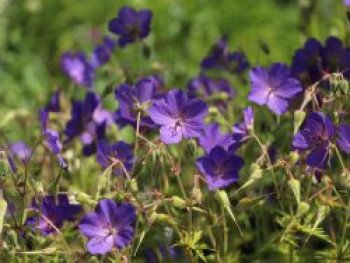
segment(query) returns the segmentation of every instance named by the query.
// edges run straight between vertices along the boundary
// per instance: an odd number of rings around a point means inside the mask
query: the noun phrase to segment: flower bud
[[[172,203],[175,207],[183,209],[183,208],[187,207],[187,205],[186,201],[181,198],[177,196],[173,196],[172,199]]]
[[[262,174],[262,170],[258,164],[254,163],[250,166],[250,172],[251,174],[250,179],[253,180],[257,180],[261,178]]]
[[[201,204],[202,202],[202,193],[199,187],[194,187],[192,190],[191,194],[196,203]]]
[[[303,215],[308,212],[308,211],[310,207],[310,205],[309,204],[305,202],[301,202],[298,207],[297,210],[297,214],[296,212],[297,217],[299,217]]]
[[[299,159],[299,154],[295,151],[294,151],[290,153],[289,156],[290,164],[292,165],[296,164]]]

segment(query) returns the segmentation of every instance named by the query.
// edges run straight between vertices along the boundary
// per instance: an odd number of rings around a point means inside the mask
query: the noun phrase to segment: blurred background
[[[65,89],[69,82],[60,69],[60,57],[63,52],[82,50],[90,55],[95,45],[100,43],[104,35],[108,34],[107,25],[109,20],[115,17],[120,7],[130,5],[138,9],[148,8],[154,12],[151,35],[145,41],[152,51],[150,62],[155,68],[162,68],[172,76],[168,83],[168,87],[182,88],[190,78],[198,74],[200,61],[207,53],[212,45],[221,35],[228,35],[230,50],[243,50],[248,57],[251,65],[262,65],[273,62],[281,62],[290,63],[295,50],[303,45],[306,38],[311,36],[323,41],[330,34],[346,39],[345,8],[340,0],[222,0],[218,1],[206,0],[136,0],[132,1],[114,0],[0,0],[0,113],[3,118],[0,122],[0,130],[9,123],[9,114],[20,110],[33,112],[46,103],[53,91],[59,88]],[[125,48],[129,64],[134,60],[132,53],[128,53],[128,49],[133,49],[132,45]],[[119,64],[117,57],[112,63]],[[118,77],[114,80],[118,83]]]

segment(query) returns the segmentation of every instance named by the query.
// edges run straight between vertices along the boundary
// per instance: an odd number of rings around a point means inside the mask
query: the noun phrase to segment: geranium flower
[[[308,39],[305,43],[303,48],[297,50],[294,55],[291,69],[292,75],[302,81],[305,86],[311,85],[316,82],[322,79],[325,74],[327,74],[345,71],[343,73],[346,78],[350,78],[350,74],[349,70],[350,64],[349,60],[350,56],[350,49],[343,47],[342,43],[337,37],[330,37],[326,39],[324,47],[317,39]]]
[[[260,67],[256,67],[251,70],[250,75],[251,88],[250,93],[248,97],[249,100],[256,103],[260,105],[267,105],[269,109],[278,115],[281,115],[287,111],[289,104],[289,100],[297,94],[303,90],[298,80],[291,77],[289,67],[283,64],[277,63],[272,65],[267,69]]]
[[[134,87],[128,84],[121,84],[115,91],[115,96],[119,104],[119,109],[117,113],[118,119],[117,123],[121,123],[124,125],[129,124],[135,127],[136,126],[138,113],[139,111],[141,113],[140,124],[139,122],[140,127],[155,127],[155,125],[151,118],[148,115],[147,111],[153,100],[157,98],[157,91],[159,84],[158,80],[153,77],[148,77],[140,80],[136,83]]]
[[[74,217],[82,210],[80,205],[76,204],[71,204],[68,199],[67,195],[63,194],[60,194],[56,196],[51,195],[42,197],[41,205],[37,198],[34,198],[32,202],[31,208],[37,211],[40,215],[39,217],[37,216],[29,217],[26,222],[26,224],[34,225],[41,231],[42,235],[47,235],[56,233],[55,228],[60,229],[65,221],[74,221]]]
[[[89,238],[87,245],[87,250],[92,254],[105,254],[111,251],[113,247],[120,249],[129,245],[134,235],[133,225],[136,218],[136,208],[130,203],[116,204],[112,199],[104,199],[99,202],[96,211],[88,214],[83,218],[79,226],[79,228],[83,235]]]
[[[332,139],[335,134],[335,128],[332,123],[330,119],[320,112],[313,112],[308,115],[301,128],[299,132],[294,136],[292,145],[296,149],[300,151],[309,151],[308,156],[307,154],[306,162],[309,166],[324,169],[326,168],[329,156],[329,151],[330,143]]]
[[[242,167],[244,163],[243,159],[236,155],[232,152],[227,152],[224,148],[220,146],[216,146],[211,150],[209,154],[199,158],[196,163],[197,167],[204,176],[209,190],[214,190],[223,188],[228,186],[237,181],[238,181],[238,172]]]
[[[108,27],[110,32],[114,33],[120,36],[119,41],[119,46],[123,47],[138,40],[139,39],[143,39],[147,37],[150,31],[150,26],[152,18],[152,12],[149,10],[142,10],[138,12],[134,9],[130,7],[126,6],[119,10],[118,17],[111,20]]]
[[[186,93],[180,90],[172,90],[163,98],[155,101],[148,111],[151,119],[157,124],[161,126],[160,131],[160,136],[162,141],[167,144],[178,143],[182,140],[183,137],[190,138],[199,137],[203,128],[203,120],[207,113],[207,106],[203,101],[196,99],[189,99]]]
[[[123,175],[123,169],[118,162],[122,163],[126,171],[130,171],[133,166],[133,148],[128,144],[122,141],[119,141],[111,145],[105,140],[101,140],[98,144],[97,151],[97,159],[99,163],[103,168],[107,168],[108,166],[113,165],[113,172],[118,176]]]

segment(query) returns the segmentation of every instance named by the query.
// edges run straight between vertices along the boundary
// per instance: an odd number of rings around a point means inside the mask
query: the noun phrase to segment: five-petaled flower
[[[152,18],[152,12],[149,10],[142,10],[138,12],[134,9],[127,6],[120,9],[117,18],[112,19],[109,23],[109,31],[116,34],[120,36],[119,41],[119,46],[123,47],[140,39],[143,39],[147,37],[150,31],[150,26]]]
[[[199,137],[203,128],[203,120],[207,113],[207,106],[203,101],[196,99],[189,99],[186,93],[180,90],[172,90],[163,98],[155,101],[148,111],[151,118],[155,123],[161,126],[160,131],[160,136],[162,141],[167,144],[179,143],[183,137],[188,138]]]
[[[140,80],[136,83],[134,87],[128,84],[121,84],[115,91],[115,96],[119,104],[119,109],[117,112],[117,123],[121,126],[129,124],[135,127],[137,126],[138,116],[140,117],[139,124],[140,127],[155,127],[154,123],[148,115],[147,117],[147,111],[153,100],[157,98],[157,91],[159,84],[158,80],[154,77],[148,77]]]
[[[230,151],[226,151],[222,146],[216,146],[211,150],[209,154],[199,158],[196,163],[197,167],[204,176],[209,190],[214,190],[224,188],[239,180],[238,179],[238,174],[244,163],[243,159],[236,155]]]
[[[57,232],[56,230],[62,227],[65,221],[74,221],[76,215],[82,210],[80,204],[71,204],[66,194],[60,194],[56,196],[50,195],[43,197],[40,204],[40,198],[33,198],[31,208],[35,210],[40,216],[35,216],[27,218],[26,224],[34,226],[41,231],[42,235],[46,235],[53,234]]]
[[[335,37],[330,37],[326,39],[324,46],[316,39],[311,38],[306,41],[303,47],[297,50],[294,55],[291,68],[292,75],[297,78],[306,86],[311,85],[320,80],[326,75],[332,73],[337,73],[342,72],[345,78],[350,79],[350,71],[348,70],[350,66],[350,48],[344,47],[341,41]]]
[[[267,69],[262,67],[257,67],[253,68],[250,72],[250,76],[251,88],[250,93],[248,97],[249,100],[256,103],[260,105],[267,105],[269,109],[278,115],[281,115],[287,111],[289,104],[289,100],[297,94],[302,91],[302,88],[300,82],[290,76],[290,69],[285,64],[275,63]]]
[[[100,165],[104,168],[111,166],[113,171],[115,175],[119,176],[123,174],[123,172],[127,172],[131,170],[133,166],[133,151],[132,146],[122,141],[119,141],[115,143],[110,145],[106,140],[102,140],[98,143],[97,152],[97,159]]]
[[[336,130],[330,119],[321,112],[311,112],[307,117],[298,133],[294,135],[292,146],[299,151],[310,151],[306,158],[306,162],[309,166],[321,169],[325,169],[327,167],[329,156],[329,150],[331,141],[335,134]]]
[[[79,228],[83,235],[89,238],[87,245],[87,250],[92,254],[105,254],[111,251],[113,247],[120,249],[129,245],[134,235],[133,225],[136,218],[136,208],[130,203],[116,204],[112,199],[104,199],[99,202],[96,211],[88,214],[83,218],[79,226]]]

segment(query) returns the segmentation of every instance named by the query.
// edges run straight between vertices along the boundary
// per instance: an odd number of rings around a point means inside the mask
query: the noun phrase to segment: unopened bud
[[[177,196],[173,196],[172,199],[172,203],[175,207],[183,209],[184,208],[187,206],[186,201],[181,198]]]

